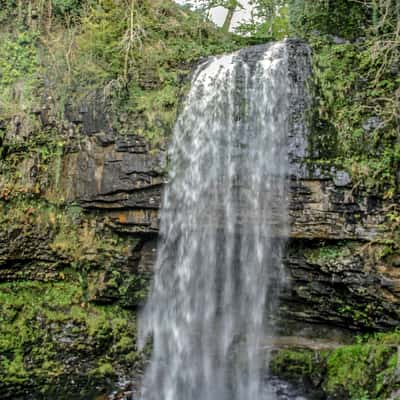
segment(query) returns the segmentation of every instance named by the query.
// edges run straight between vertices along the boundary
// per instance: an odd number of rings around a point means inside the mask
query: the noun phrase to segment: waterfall
[[[288,233],[287,202],[287,145],[289,100],[287,45],[283,42],[259,47],[258,52],[243,51],[210,59],[198,67],[193,77],[191,88],[176,124],[170,158],[170,175],[161,212],[161,231],[153,286],[146,306],[140,318],[140,346],[144,345],[149,336],[153,337],[152,357],[143,380],[142,400],[254,400],[275,398],[265,388],[265,357],[262,350],[264,337],[273,335],[273,313],[283,277],[282,266],[282,250]]]

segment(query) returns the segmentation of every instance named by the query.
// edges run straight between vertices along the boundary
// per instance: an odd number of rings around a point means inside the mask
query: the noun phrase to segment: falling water
[[[254,61],[254,53],[244,51],[212,59],[199,66],[193,78],[191,89],[176,125],[171,153],[170,181],[166,189],[161,217],[161,234],[152,292],[140,321],[141,346],[153,334],[153,355],[143,381],[142,400],[256,400],[275,397],[264,392],[263,373],[266,361],[262,358],[263,337],[272,333],[272,316],[282,276],[281,256],[287,229],[287,197],[286,188],[287,164],[287,127],[289,95],[287,50],[285,42],[263,47]]]

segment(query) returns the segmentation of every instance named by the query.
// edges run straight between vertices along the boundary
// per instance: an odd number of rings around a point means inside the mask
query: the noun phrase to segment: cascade
[[[276,398],[265,382],[265,353],[263,349],[263,338],[274,334],[273,314],[276,307],[279,290],[283,283],[282,253],[288,233],[287,200],[288,151],[287,146],[290,86],[288,76],[288,54],[285,42],[264,45],[256,58],[245,50],[207,60],[199,66],[194,74],[190,90],[177,121],[170,153],[170,174],[161,212],[161,231],[154,280],[150,295],[139,321],[139,345],[143,346],[151,334],[153,346],[152,358],[143,379],[142,400],[256,400]]]

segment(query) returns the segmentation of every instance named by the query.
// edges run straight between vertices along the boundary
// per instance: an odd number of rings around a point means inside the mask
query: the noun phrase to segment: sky
[[[232,27],[233,28],[240,22],[244,20],[249,18],[250,14],[250,7],[247,0],[242,0],[241,2],[245,9],[240,11],[236,12],[233,20]],[[215,23],[221,26],[223,24],[225,17],[227,13],[227,10],[221,7],[216,7],[218,8],[213,9],[211,15],[212,18]],[[189,0],[174,0],[181,4],[186,4],[191,3]]]

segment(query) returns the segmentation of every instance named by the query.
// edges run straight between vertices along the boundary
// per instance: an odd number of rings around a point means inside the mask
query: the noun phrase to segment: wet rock
[[[94,225],[95,233],[87,238],[90,248],[79,261],[62,255],[63,248],[56,250],[54,240],[58,232],[52,226],[29,221],[20,224],[2,225],[0,232],[0,281],[17,283],[26,281],[57,282],[64,280],[64,272],[71,270],[85,290],[83,301],[102,309],[118,306],[133,312],[128,316],[132,319],[145,300],[154,267],[162,193],[167,177],[167,154],[164,148],[153,149],[143,137],[136,135],[121,135],[110,127],[106,102],[96,96],[80,105],[69,105],[66,114],[68,120],[61,130],[72,139],[79,135],[79,141],[72,141],[65,147],[56,201],[79,205]],[[288,141],[290,168],[290,205],[291,231],[286,260],[287,272],[290,283],[281,294],[281,318],[292,330],[309,335],[311,331],[328,338],[330,330],[336,336],[349,329],[387,330],[400,324],[400,274],[397,259],[391,263],[377,257],[373,245],[388,234],[384,211],[393,205],[378,193],[371,193],[360,187],[354,191],[350,174],[326,160],[321,164],[317,158],[321,153],[318,140],[312,143],[312,131],[305,118],[306,112],[313,106],[311,95],[307,88],[311,72],[309,47],[299,41],[288,41],[291,80],[300,83],[292,94],[289,136]],[[33,320],[43,328],[48,336],[56,338],[60,348],[60,361],[68,367],[66,374],[51,382],[81,388],[93,383],[89,372],[97,367],[92,357],[113,346],[114,336],[97,326],[99,337],[90,339],[82,321],[52,324],[43,318]],[[130,246],[130,251],[119,256],[89,242],[94,236],[103,242],[110,234],[110,229]],[[29,399],[33,383],[29,381],[2,388],[2,397],[12,399]],[[20,172],[26,188],[35,188],[39,167],[33,158],[21,164]],[[120,354],[121,360],[129,355],[128,360],[115,363],[119,374],[125,377],[137,361],[136,352],[130,349]],[[34,111],[44,126],[54,126],[54,120],[48,107]],[[7,134],[22,138],[29,134],[22,130],[22,122],[16,118]],[[0,312],[12,320],[18,316],[20,309],[6,307]],[[365,122],[364,127],[367,133],[379,128],[380,120],[374,119]],[[261,47],[246,50],[246,57],[258,58]],[[326,124],[321,124],[319,133],[323,141],[328,137]],[[76,217],[72,221],[77,230],[82,217]],[[97,314],[93,312],[84,317],[91,321]],[[121,311],[121,320],[126,322],[128,317]],[[27,355],[26,361],[30,366],[33,362]],[[63,398],[57,393],[52,398]]]
[[[78,152],[74,152],[67,155],[64,160],[62,185],[69,201],[77,201],[83,208],[102,210],[110,219],[110,225],[118,231],[136,233],[156,233],[158,229],[158,216],[157,211],[160,207],[162,186],[165,181],[166,159],[166,151],[151,152],[144,138],[139,136],[125,137],[112,136],[103,134],[98,134],[86,139],[83,148]]]
[[[349,173],[346,171],[337,171],[333,179],[334,184],[338,187],[342,187],[349,186],[352,181],[352,180]]]
[[[291,248],[287,264],[293,289],[284,295],[287,318],[357,328],[363,326],[378,329],[393,327],[400,319],[396,308],[399,300],[398,283],[393,275],[388,279],[382,271],[369,263],[367,256],[353,256],[349,254],[329,264],[317,262],[311,263],[305,259],[298,247],[305,246],[304,251],[313,250],[315,246],[323,250],[327,243],[348,240],[360,243],[378,240],[388,234],[383,209],[390,207],[390,202],[360,188],[354,191],[350,174],[329,162],[320,163],[315,157],[321,142],[313,140],[312,127],[305,116],[313,105],[309,82],[311,74],[310,49],[301,41],[290,39],[287,43],[289,54],[289,76],[296,84],[291,95],[291,110],[288,141],[290,168],[290,190]],[[105,221],[105,225],[122,234],[131,234],[141,237],[156,237],[159,229],[159,212],[166,175],[167,155],[165,149],[151,150],[145,139],[139,136],[121,136],[103,127],[102,131],[85,138],[83,145],[66,155],[64,160],[62,185],[69,201],[76,201],[87,210],[95,212]],[[241,57],[258,59],[265,46],[256,46],[242,50]],[[324,140],[324,129],[331,129],[322,123],[318,134],[323,138],[324,146],[334,146],[336,142]],[[118,295],[114,289],[114,294],[105,289],[104,295],[97,294],[97,299],[113,299]],[[375,119],[367,122],[366,129],[375,128],[380,122]],[[346,305],[353,309],[353,315],[343,309]],[[242,210],[243,216],[249,215],[248,210]],[[329,148],[324,149],[324,153],[330,154]],[[363,310],[369,304],[370,310]],[[86,107],[81,113],[87,113]]]
[[[368,118],[366,121],[365,120],[362,126],[364,130],[366,133],[370,133],[381,127],[382,127],[383,122],[381,118],[376,116]]]
[[[86,135],[90,135],[101,132],[108,132],[112,131],[108,110],[110,106],[109,101],[108,102],[100,89],[91,93],[79,104],[67,104],[65,108],[65,118],[70,122],[81,126],[82,133]]]
[[[400,298],[398,292],[400,288],[399,273],[390,269],[377,268],[362,242],[345,242],[338,244],[334,242],[330,244],[305,241],[293,240],[290,245],[286,262],[291,281],[286,290],[282,295],[281,311],[284,319],[313,322],[320,324],[329,324],[357,330],[363,329],[393,329],[397,326],[400,319]]]

